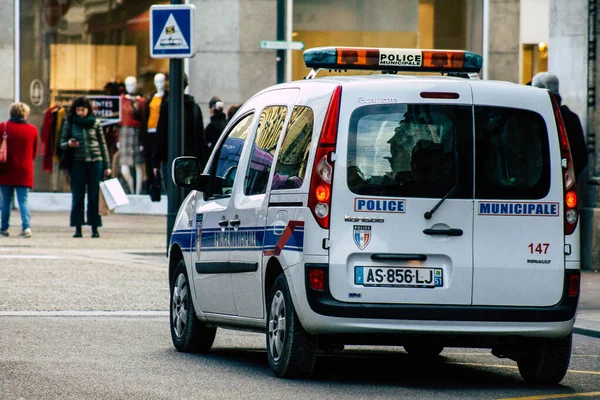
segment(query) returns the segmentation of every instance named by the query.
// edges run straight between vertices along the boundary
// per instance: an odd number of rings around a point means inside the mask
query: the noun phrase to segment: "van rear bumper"
[[[569,296],[568,283],[572,275],[580,276],[580,270],[565,270],[563,296],[558,304],[548,307],[485,306],[430,305],[410,304],[353,303],[336,300],[330,293],[328,282],[328,268],[324,268],[327,283],[323,291],[312,290],[308,283],[308,267],[314,267],[318,265],[307,264],[305,268],[305,281],[307,302],[313,312],[324,316],[344,318],[426,321],[506,322],[564,322],[573,320],[576,313],[579,295]]]

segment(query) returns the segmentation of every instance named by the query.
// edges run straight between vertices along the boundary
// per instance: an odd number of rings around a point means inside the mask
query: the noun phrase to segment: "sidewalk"
[[[89,227],[84,228],[84,239],[75,240],[71,238],[73,229],[69,227],[69,212],[33,212],[31,221],[34,239],[11,238],[0,242],[0,253],[3,247],[25,247],[34,246],[38,249],[42,248],[55,247],[57,242],[65,249],[84,248],[91,246],[95,249],[138,249],[145,252],[153,252],[163,257],[166,247],[166,217],[149,215],[130,215],[122,214],[103,217],[102,239],[89,239]],[[580,301],[574,331],[579,334],[600,338],[600,272],[582,271]],[[12,212],[11,219],[11,231],[15,237],[20,231],[20,216],[17,210]]]
[[[578,312],[575,325],[574,332],[580,334],[600,338],[600,272],[582,271],[581,284],[581,291]]]

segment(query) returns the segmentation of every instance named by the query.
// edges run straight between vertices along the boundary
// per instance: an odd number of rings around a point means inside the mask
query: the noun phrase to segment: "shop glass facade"
[[[125,92],[124,79],[131,76],[138,78],[136,92],[141,96],[148,96],[154,91],[153,78],[156,73],[168,73],[168,60],[151,58],[149,52],[149,7],[154,4],[169,3],[153,0],[20,0],[20,88],[22,100],[31,105],[32,111],[29,121],[38,127],[41,133],[44,121],[44,112],[53,106],[67,107],[73,98],[84,95],[117,95]],[[36,161],[35,191],[68,191],[68,185],[64,172],[58,170],[55,147],[42,144],[43,149]],[[56,140],[57,127],[52,135],[43,137],[44,141]],[[115,147],[116,137],[107,137],[111,146]],[[119,135],[116,128],[111,135]]]
[[[305,48],[325,46],[387,47],[395,48],[450,49],[469,50],[482,54],[482,0],[294,0],[294,16],[292,40],[305,42]],[[292,55],[292,76],[294,80],[301,79],[310,71],[304,66],[302,52],[294,51]],[[352,71],[351,74],[367,74],[371,72]],[[329,75],[329,71],[320,71],[319,76]]]

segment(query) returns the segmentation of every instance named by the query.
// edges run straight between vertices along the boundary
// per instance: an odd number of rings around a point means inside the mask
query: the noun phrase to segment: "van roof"
[[[414,75],[374,74],[374,75],[329,76],[312,79],[305,79],[274,85],[260,92],[263,92],[275,89],[292,88],[303,88],[316,84],[345,85],[360,85],[365,83],[386,81],[393,82],[447,82],[466,83],[473,86],[484,87],[490,90],[496,88],[505,90],[510,86],[512,90],[521,90],[525,93],[539,93],[539,88],[532,87],[527,85],[517,84],[512,82],[493,80],[468,79],[452,76]]]

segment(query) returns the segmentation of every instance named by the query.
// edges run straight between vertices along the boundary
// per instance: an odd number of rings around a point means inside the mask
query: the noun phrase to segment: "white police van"
[[[470,52],[325,47],[305,51],[306,66],[313,69],[306,80],[273,86],[252,97],[228,124],[203,173],[196,158],[180,157],[172,165],[175,184],[193,189],[179,211],[170,244],[171,330],[174,346],[181,351],[209,351],[218,326],[266,332],[268,362],[278,377],[296,377],[312,372],[318,351],[348,344],[397,344],[416,357],[433,357],[449,346],[491,348],[494,355],[515,359],[525,381],[559,383],[568,369],[579,290],[580,265],[577,199],[569,144],[556,101],[548,91],[521,85],[475,79],[483,58]],[[313,79],[321,68],[337,70],[360,69],[381,70],[382,74]],[[397,76],[398,71],[441,72],[443,76],[423,75]]]

